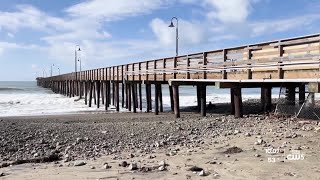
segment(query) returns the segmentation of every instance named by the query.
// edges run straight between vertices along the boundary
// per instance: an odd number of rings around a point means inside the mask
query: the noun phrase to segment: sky
[[[253,43],[318,33],[320,25],[320,0],[135,0],[70,0],[66,1],[58,0],[0,0],[0,81],[33,81],[37,76],[50,75],[51,64],[54,64],[52,74],[57,75],[60,69],[61,74],[74,71],[75,49],[78,44],[82,50],[78,54],[82,62],[82,70],[105,67],[134,62],[175,56],[175,29],[168,27],[172,17],[177,17],[179,21],[179,54],[189,54]]]

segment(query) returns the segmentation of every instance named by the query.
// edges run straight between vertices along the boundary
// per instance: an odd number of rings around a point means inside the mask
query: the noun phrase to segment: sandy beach
[[[0,118],[0,167],[1,179],[320,179],[320,157],[319,150],[320,124],[316,121],[309,121],[290,118],[265,116],[252,114],[239,119],[232,118],[234,116],[212,114],[204,118],[195,113],[184,112],[181,119],[175,119],[172,113],[163,113],[157,116],[151,113],[122,113],[118,114],[112,113],[44,116]]]

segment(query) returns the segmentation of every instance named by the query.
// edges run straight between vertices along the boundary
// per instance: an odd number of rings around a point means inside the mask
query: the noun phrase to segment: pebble
[[[104,163],[103,168],[104,169],[109,169],[113,166],[109,166],[108,163]]]
[[[84,161],[78,160],[80,161],[75,161],[74,164],[74,166],[81,166],[86,165],[86,162]]]
[[[201,171],[200,171],[198,175],[201,176],[206,176],[205,171],[203,170]]]
[[[0,174],[0,177],[6,176],[5,175],[2,171]]]
[[[314,132],[319,133],[320,131],[320,127],[315,127],[314,130]]]
[[[166,166],[166,164],[164,160],[161,161],[157,164],[160,166]]]
[[[138,169],[137,164],[138,163],[131,163],[128,168],[130,170],[137,170]]]
[[[129,164],[125,161],[122,161],[121,164],[118,165],[122,167],[127,167],[128,165]]]
[[[159,166],[158,170],[161,171],[162,171],[166,170],[165,166]]]
[[[246,132],[245,135],[246,137],[250,137],[252,135],[248,132]]]
[[[91,166],[90,169],[96,169],[96,167],[95,166]]]
[[[262,155],[259,154],[255,154],[255,157],[260,157]]]

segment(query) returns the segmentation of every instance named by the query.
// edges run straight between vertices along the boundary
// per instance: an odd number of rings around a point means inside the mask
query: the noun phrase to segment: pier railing
[[[211,51],[166,58],[145,61],[115,66],[82,71],[81,72],[65,74],[41,79],[46,81],[69,80],[108,80],[121,81],[125,80],[136,81],[167,81],[170,79],[259,79],[268,78],[272,79],[295,78],[318,78],[320,67],[320,34],[315,34],[306,36],[279,40],[261,43],[223,49]]]

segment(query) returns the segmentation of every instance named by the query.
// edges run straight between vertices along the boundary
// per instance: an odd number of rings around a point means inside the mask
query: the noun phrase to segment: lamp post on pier
[[[77,80],[77,52],[82,50],[80,48],[80,47],[81,46],[77,45],[75,47],[75,80]]]
[[[176,27],[176,52],[176,56],[178,56],[178,42],[179,38],[178,29],[178,18],[177,17],[173,17],[171,20],[171,22],[169,26],[167,26],[171,28]],[[173,20],[175,19],[176,21],[176,26],[173,24]]]
[[[54,64],[51,64],[51,78],[53,75],[53,68]]]

